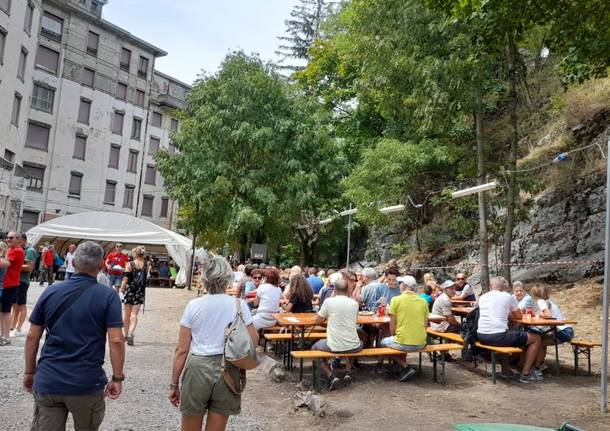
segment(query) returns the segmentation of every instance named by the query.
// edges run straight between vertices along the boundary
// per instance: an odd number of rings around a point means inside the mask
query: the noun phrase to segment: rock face
[[[517,227],[513,244],[513,263],[532,263],[536,262],[584,260],[603,260],[605,219],[606,186],[604,173],[596,173],[577,181],[574,188],[568,193],[564,190],[551,190],[538,197],[530,212],[528,221],[520,223]],[[577,265],[515,266],[513,272],[514,278],[526,281],[536,279],[547,282],[572,282],[582,278],[597,275],[603,270],[603,263],[596,262]]]

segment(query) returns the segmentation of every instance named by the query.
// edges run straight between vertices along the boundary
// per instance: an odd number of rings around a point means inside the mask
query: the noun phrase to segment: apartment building
[[[184,106],[189,86],[155,70],[155,60],[166,52],[103,19],[102,12],[105,1],[87,0],[42,0],[40,4],[32,3],[34,10],[30,44],[24,47],[31,55],[20,88],[18,78],[4,87],[4,82],[0,82],[0,94],[17,93],[17,87],[23,90],[18,125],[6,125],[10,133],[2,148],[14,152],[14,162],[23,167],[25,187],[21,209],[21,229],[25,230],[34,225],[62,215],[92,210],[123,212],[150,220],[170,229],[175,221],[176,208],[164,191],[163,182],[155,167],[154,154],[161,148],[170,148],[170,134],[180,128],[175,112]],[[0,65],[1,80],[13,71]],[[6,19],[14,24],[18,10]],[[5,31],[9,41],[12,32],[11,27]],[[15,4],[25,2],[13,0]]]

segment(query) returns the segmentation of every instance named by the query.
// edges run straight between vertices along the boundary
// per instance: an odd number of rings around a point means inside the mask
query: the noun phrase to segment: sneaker
[[[11,329],[9,333],[9,337],[17,337],[17,333],[19,332],[15,329]]]
[[[335,390],[336,388],[337,390],[340,385],[341,381],[337,376],[332,375],[329,379],[328,390],[331,391]]]
[[[129,334],[126,338],[127,345],[132,346],[134,345],[134,334],[132,333],[133,334]]]
[[[544,362],[540,364],[537,368],[538,370],[542,372],[548,369],[550,367]]]
[[[525,384],[534,383],[538,383],[543,379],[540,377],[538,377],[534,371],[527,375],[522,373],[519,379],[520,382]]]
[[[346,385],[350,385],[352,383],[352,379],[350,374],[345,374],[343,378],[343,383]]]
[[[414,368],[410,367],[408,367],[402,371],[399,377],[399,382],[404,382],[408,380],[417,374],[417,372]]]
[[[534,367],[532,371],[536,376],[538,379],[542,380],[543,378],[543,372],[539,369],[535,367]]]
[[[11,345],[11,341],[6,338],[2,337],[0,337],[0,346],[6,346]]]
[[[17,337],[25,337],[27,334],[27,332],[23,331],[15,330],[15,335],[12,336]]]

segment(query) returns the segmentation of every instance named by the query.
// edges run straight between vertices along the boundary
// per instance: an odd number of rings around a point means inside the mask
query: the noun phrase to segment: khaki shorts
[[[34,416],[31,431],[65,431],[68,413],[72,413],[74,425],[76,431],[97,431],[102,423],[105,412],[105,404],[103,391],[98,393],[83,395],[41,395],[34,393],[35,407]]]
[[[208,411],[225,416],[236,415],[240,413],[241,405],[241,396],[233,393],[226,384],[221,373],[221,355],[209,356],[199,356],[191,354],[188,359],[182,381],[181,400],[180,409],[183,415],[190,416],[203,416]],[[233,367],[232,372],[234,379],[239,377],[239,371]]]

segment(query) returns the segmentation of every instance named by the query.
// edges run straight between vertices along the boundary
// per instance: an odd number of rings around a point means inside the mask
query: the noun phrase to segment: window
[[[14,162],[15,153],[14,152],[7,149],[5,149],[4,154],[4,159],[9,162]]]
[[[141,137],[141,132],[142,120],[134,117],[133,119],[132,128],[131,139],[137,140],[139,141]]]
[[[150,155],[154,155],[159,149],[160,145],[160,139],[156,137],[150,137],[150,142],[148,154]]]
[[[121,100],[125,100],[127,99],[127,95],[128,87],[126,84],[119,82],[117,85],[116,97]]]
[[[23,82],[24,80],[27,63],[28,52],[26,48],[22,47],[21,48],[17,74],[17,78],[21,80]]]
[[[153,126],[157,127],[161,127],[162,125],[162,114],[158,112],[154,112],[153,110],[152,116],[152,120],[151,122]]]
[[[26,186],[28,190],[38,191],[42,191],[43,184],[45,171],[45,166],[32,163],[24,162],[23,167],[26,172],[28,177],[26,180]]]
[[[145,178],[145,184],[152,185],[156,185],[156,169],[154,165],[147,165],[146,169]]]
[[[124,118],[124,113],[117,111],[115,111],[113,115],[112,128],[112,132],[113,134],[122,135],[123,126]]]
[[[148,74],[148,69],[149,61],[146,57],[140,56],[140,59],[138,71],[138,77],[146,79]]]
[[[139,151],[131,149],[129,152],[127,171],[128,172],[133,173],[137,173],[137,168]]]
[[[90,101],[86,99],[81,99],[80,102],[78,116],[78,122],[84,124],[89,124],[91,107],[91,101]]]
[[[73,157],[74,159],[85,160],[86,154],[86,147],[87,137],[83,135],[76,135]]]
[[[18,127],[19,123],[20,114],[21,108],[21,104],[22,98],[21,94],[20,94],[16,92],[14,96],[11,119],[11,124],[17,127]]]
[[[91,31],[89,31],[87,39],[87,43],[86,50],[87,54],[97,57],[99,42],[99,36],[98,34]]]
[[[136,90],[136,102],[135,100],[136,105],[143,107],[145,103],[145,95],[144,91],[138,90]]]
[[[31,122],[28,124],[28,128],[25,146],[42,150],[47,151],[49,138],[50,134],[50,126],[39,123]]]
[[[143,197],[141,215],[146,216],[152,216],[152,212],[154,200],[154,197],[150,195],[144,195]]]
[[[24,31],[29,35],[31,34],[32,24],[33,23],[34,5],[29,0],[28,3],[26,7],[24,23]]]
[[[171,154],[175,154],[176,150],[176,148],[170,141],[168,148],[168,152]]]
[[[115,201],[116,189],[116,184],[118,184],[114,181],[107,180],[106,182],[106,186],[104,198],[104,203],[114,205]]]
[[[21,224],[21,232],[25,232],[38,224],[39,214],[40,213],[36,212],[24,210],[22,215]]]
[[[168,214],[168,206],[169,200],[167,197],[163,197],[161,200],[161,208],[160,217],[162,218],[166,218]]]
[[[11,0],[0,0],[0,10],[1,10],[7,14],[11,13],[10,12],[11,2]]]
[[[45,86],[35,83],[34,85],[31,103],[32,108],[40,110],[46,112],[51,113],[53,112],[54,98],[55,90]]]
[[[170,128],[171,126],[171,131],[176,132],[178,132],[179,124],[178,120],[173,118],[171,120]]]
[[[125,188],[123,202],[123,207],[126,208],[133,208],[133,202],[134,198],[135,186],[133,185],[127,185],[126,183]]]
[[[7,33],[1,27],[0,30],[0,65],[2,65],[4,60],[4,54],[6,42],[6,37]]]
[[[41,25],[41,34],[50,39],[61,43],[62,38],[63,26],[63,19],[60,18],[45,11],[43,14]]]
[[[38,48],[36,59],[36,66],[54,74],[58,74],[59,64],[59,52],[53,50],[44,46],[40,45]]]
[[[129,72],[130,71],[131,51],[125,48],[122,48],[121,52],[120,65],[120,69],[124,71]]]
[[[95,77],[95,71],[91,69],[87,68],[84,68],[82,73],[81,80],[81,84],[86,85],[84,86],[94,87]]]
[[[112,145],[111,145],[109,158],[108,167],[116,169],[118,169],[119,165],[120,155],[120,146],[114,144]]]
[[[69,187],[69,195],[73,196],[77,196],[80,197],[82,185],[82,182],[83,174],[79,172],[71,172]]]

